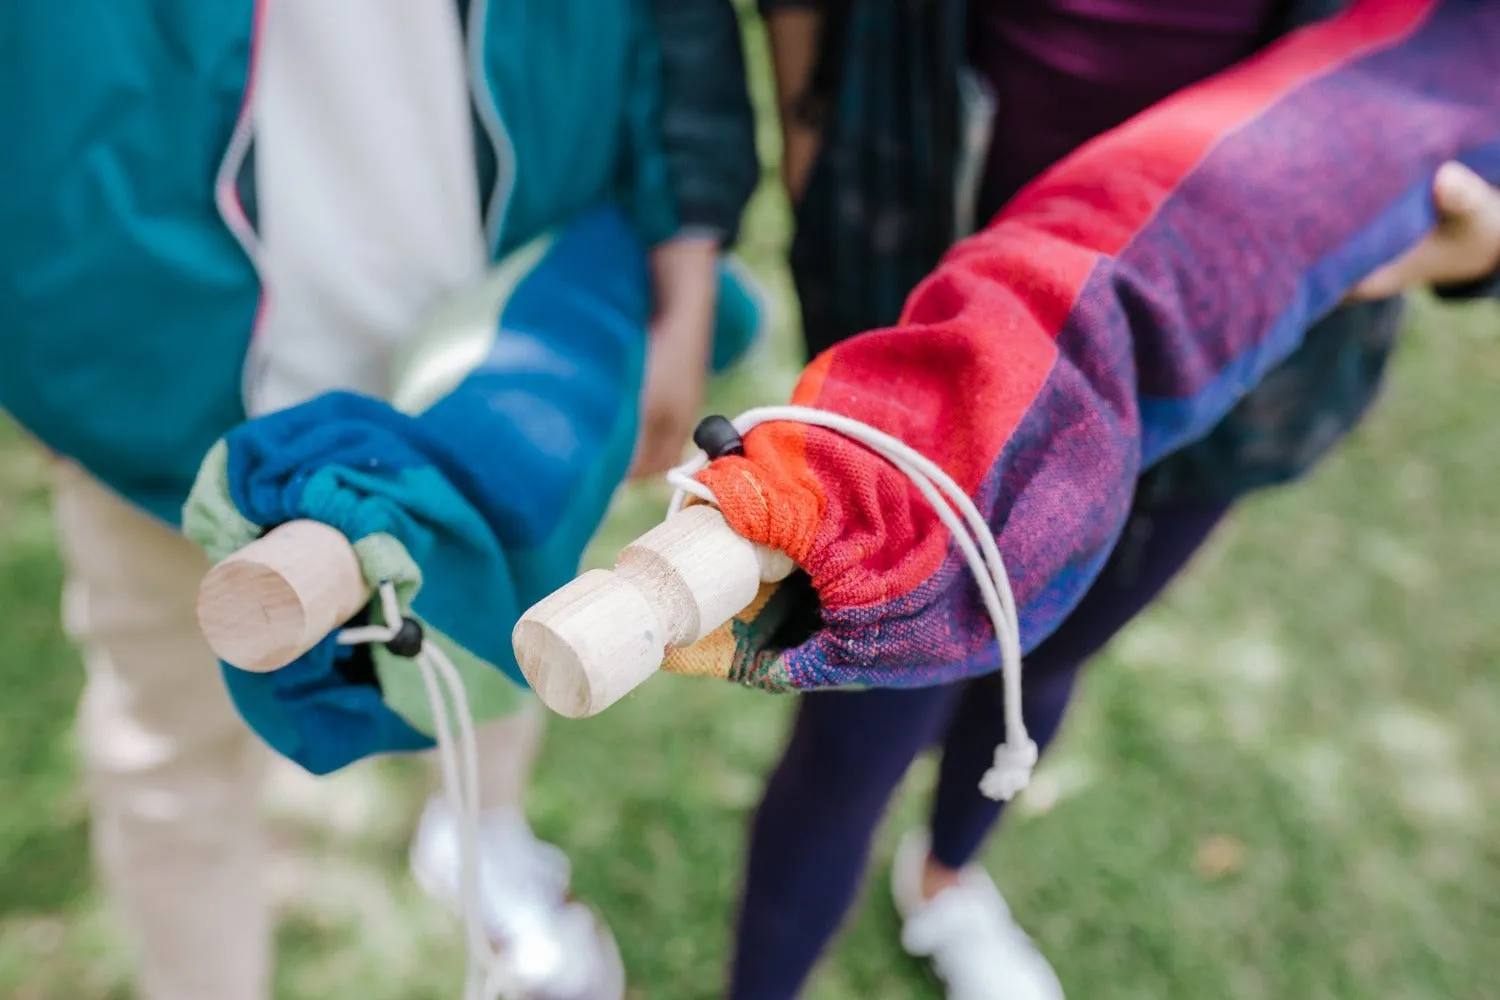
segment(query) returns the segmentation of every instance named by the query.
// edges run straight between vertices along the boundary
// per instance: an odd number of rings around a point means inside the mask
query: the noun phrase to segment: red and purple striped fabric
[[[1359,278],[1413,246],[1435,223],[1430,184],[1441,163],[1458,158],[1489,179],[1500,180],[1500,3],[1493,0],[1363,0],[1336,18],[1298,32],[1229,71],[1176,95],[1076,152],[1022,191],[986,230],[961,243],[910,297],[900,324],[844,342],[818,357],[803,374],[792,402],[847,415],[895,435],[936,461],[973,497],[995,531],[1015,590],[1026,651],[1050,634],[1083,595],[1116,542],[1142,469],[1209,431],[1251,386],[1296,348],[1309,324],[1332,311]],[[744,456],[722,459],[700,474],[739,533],[789,552],[810,575],[823,607],[823,629],[789,651],[740,649],[733,675],[751,683],[800,688],[927,685],[994,670],[999,659],[967,569],[927,503],[884,461],[834,433],[778,422],[749,432]]]

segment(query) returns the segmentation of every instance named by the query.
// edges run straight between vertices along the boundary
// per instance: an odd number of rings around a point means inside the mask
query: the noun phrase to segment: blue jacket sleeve
[[[335,526],[353,543],[368,583],[394,583],[404,607],[457,662],[478,720],[512,710],[523,683],[509,639],[521,611],[572,577],[626,470],[635,443],[648,311],[646,251],[634,230],[617,210],[601,210],[523,247],[499,265],[482,287],[447,311],[415,342],[395,404],[340,391],[241,424],[210,454],[184,512],[185,532],[218,559],[278,524],[305,517]],[[410,664],[385,651],[340,647],[331,636],[293,663],[273,673],[255,674],[224,664],[225,679],[240,713],[274,749],[315,773],[326,773],[366,756],[428,747],[432,730],[421,681]]]

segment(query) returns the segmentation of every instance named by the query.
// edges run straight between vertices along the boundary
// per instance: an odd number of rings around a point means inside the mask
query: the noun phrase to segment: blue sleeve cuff
[[[307,518],[335,527],[353,544],[368,582],[392,581],[403,601],[463,671],[477,722],[487,717],[478,706],[479,687],[513,694],[523,683],[510,640],[521,610],[571,578],[627,469],[637,429],[650,295],[645,249],[619,211],[611,209],[588,214],[511,255],[476,290],[485,300],[448,303],[456,317],[418,333],[406,380],[429,387],[408,400],[410,413],[373,398],[339,391],[248,421],[230,432],[205,462],[184,513],[184,530],[216,560],[281,523]],[[315,773],[327,773],[364,757],[428,747],[421,688],[404,662],[340,645],[331,635],[292,665],[259,675],[225,665],[226,679],[240,713],[273,748]]]
[[[387,581],[395,585],[403,606],[445,637],[457,629],[469,647],[481,636],[471,624],[519,613],[504,551],[474,506],[454,488],[441,466],[450,459],[416,421],[375,400],[348,393],[333,393],[244,424],[227,435],[206,460],[184,513],[184,531],[217,560],[278,525],[303,518],[336,527],[354,546],[371,587]],[[341,646],[332,634],[291,664],[270,673],[252,673],[224,663],[225,682],[239,712],[272,748],[315,774],[329,773],[367,756],[431,747],[430,736],[412,724],[411,712],[398,712],[380,683],[380,658],[366,649]],[[512,658],[485,659],[487,671],[508,670],[518,680]]]

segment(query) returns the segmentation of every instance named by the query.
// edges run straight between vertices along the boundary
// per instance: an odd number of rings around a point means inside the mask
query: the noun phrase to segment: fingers
[[[1399,295],[1414,283],[1413,275],[1423,271],[1423,258],[1433,254],[1432,236],[1428,236],[1415,248],[1393,262],[1377,269],[1356,285],[1346,297],[1346,301],[1375,301]]]
[[[1488,182],[1462,163],[1451,161],[1442,166],[1437,173],[1434,183],[1434,199],[1440,214],[1446,217],[1464,217],[1482,213],[1489,209],[1500,208],[1500,194]]]
[[[681,462],[683,447],[692,432],[690,428],[678,430],[675,425],[668,427],[659,424],[646,429],[634,464],[629,474],[631,479],[653,478],[662,476]]]
[[[663,475],[672,465],[664,460],[661,436],[647,429],[642,434],[639,447],[629,474],[629,478],[636,479],[655,478]]]
[[[1439,287],[1463,284],[1491,273],[1500,265],[1500,191],[1465,165],[1452,160],[1439,168],[1433,183],[1433,200],[1438,213],[1438,224],[1420,243],[1392,262],[1371,273],[1350,292],[1348,301],[1366,301],[1391,297],[1419,287]]]
[[[1388,266],[1373,273],[1353,288],[1346,298],[1346,302],[1376,301],[1394,296],[1400,292],[1400,284],[1398,273],[1395,268]]]
[[[659,400],[650,399],[648,394],[646,408],[642,415],[640,441],[635,459],[629,475],[633,479],[660,477],[682,462],[687,443],[691,437],[698,409],[697,405],[687,406],[687,399],[679,400],[675,397]]]
[[[675,299],[676,307],[659,312],[652,323],[643,391],[639,447],[631,478],[658,476],[679,465],[703,403],[713,332],[714,297],[689,294]],[[662,255],[663,267],[670,258]],[[684,254],[693,248],[684,244]]]

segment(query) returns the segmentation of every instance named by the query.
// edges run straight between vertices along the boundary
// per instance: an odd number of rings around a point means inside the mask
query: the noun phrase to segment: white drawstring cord
[[[502,995],[504,969],[485,929],[479,891],[479,825],[478,754],[473,721],[461,675],[441,649],[424,638],[413,660],[423,680],[436,729],[436,741],[445,794],[456,818],[460,845],[460,885],[468,949],[464,1000],[498,1000]],[[378,589],[385,624],[345,628],[337,635],[339,644],[390,643],[399,636],[405,623],[393,585],[387,582]],[[452,721],[456,719],[458,732],[455,743]]]
[[[896,438],[856,420],[833,413],[801,406],[769,406],[750,409],[731,422],[741,437],[760,424],[778,421],[798,422],[832,430],[870,449],[906,476],[930,504],[963,553],[994,628],[1000,650],[1007,740],[996,747],[993,764],[979,783],[982,794],[994,800],[1009,800],[1026,787],[1038,759],[1038,748],[1026,731],[1021,706],[1022,685],[1019,623],[1009,579],[991,529],[967,495],[938,465]],[[713,492],[692,476],[710,464],[703,452],[666,474],[667,481],[675,487],[668,516],[679,511],[689,494],[717,505]]]
[[[1018,620],[1011,586],[993,535],[971,500],[940,467],[896,438],[847,417],[805,407],[771,406],[748,410],[732,422],[740,435],[765,422],[795,421],[832,430],[862,444],[906,476],[930,504],[963,553],[996,632],[1004,686],[1006,741],[996,747],[993,765],[982,778],[979,790],[990,799],[1008,800],[1027,786],[1039,751],[1027,733],[1021,709],[1021,657]],[[478,753],[473,720],[461,675],[440,648],[424,639],[413,659],[422,678],[433,717],[445,794],[457,819],[461,858],[460,881],[468,947],[464,1000],[497,1000],[502,994],[504,969],[484,927],[479,890],[479,857]],[[379,589],[384,624],[346,628],[337,635],[339,644],[390,643],[399,636],[405,623],[393,585],[384,582]],[[666,474],[675,489],[668,514],[677,513],[689,493],[716,505],[712,491],[692,477],[710,462],[702,453]]]

